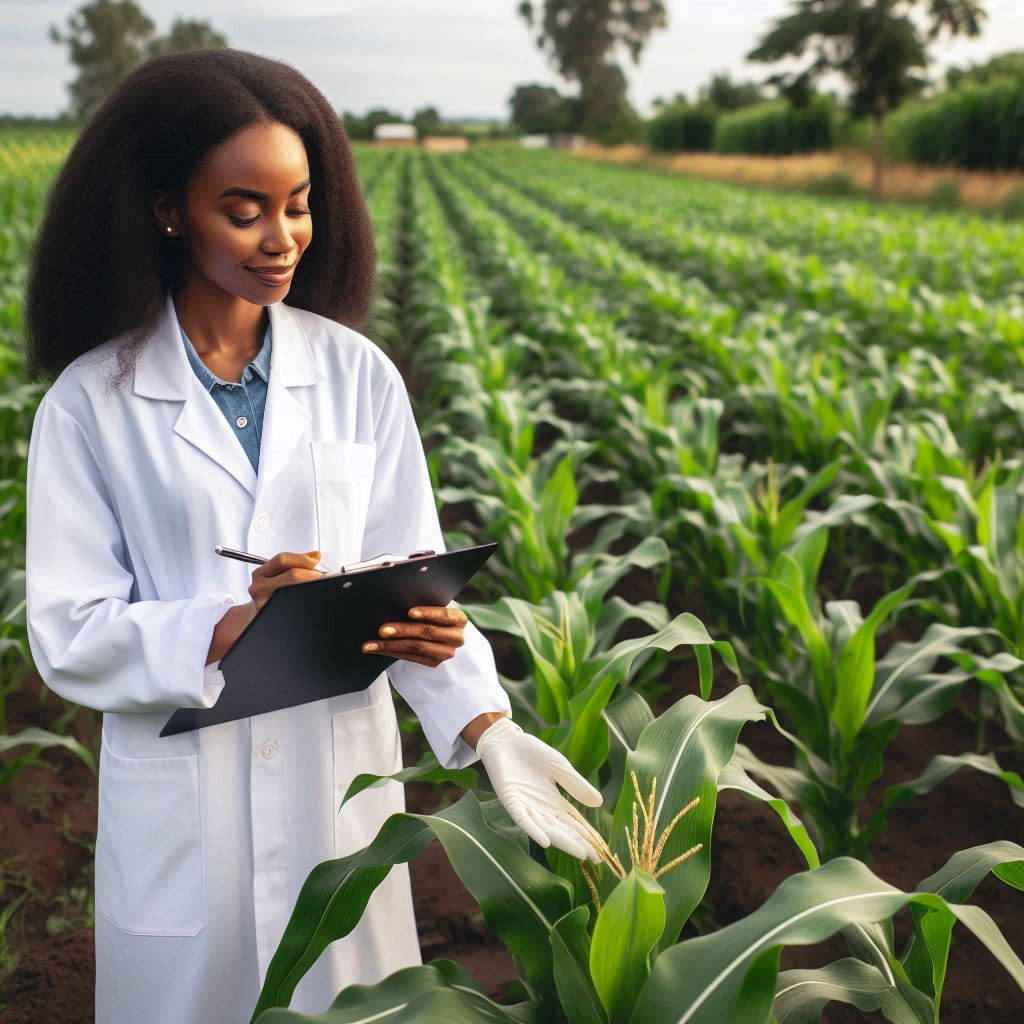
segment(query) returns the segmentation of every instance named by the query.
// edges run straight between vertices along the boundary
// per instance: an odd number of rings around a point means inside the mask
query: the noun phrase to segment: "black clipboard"
[[[437,554],[416,554],[404,559],[344,571],[315,580],[277,588],[219,662],[226,681],[215,705],[209,708],[180,708],[172,714],[158,735],[162,737],[244,718],[367,688],[397,658],[362,652],[362,644],[378,636],[379,627],[389,621],[407,621],[409,608],[419,605],[446,606],[459,593],[498,547],[494,542]]]

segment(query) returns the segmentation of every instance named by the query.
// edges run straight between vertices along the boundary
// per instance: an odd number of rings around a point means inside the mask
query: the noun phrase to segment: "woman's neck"
[[[269,319],[269,314],[265,307],[253,304],[238,296],[230,295],[219,289],[204,288],[200,281],[187,281],[171,293],[178,320],[199,356],[209,364],[210,359],[219,366],[243,366],[259,354]]]

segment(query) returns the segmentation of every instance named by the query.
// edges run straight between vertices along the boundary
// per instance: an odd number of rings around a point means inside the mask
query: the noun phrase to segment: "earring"
[[[173,228],[171,226],[167,226],[166,229],[168,232],[172,232]]]

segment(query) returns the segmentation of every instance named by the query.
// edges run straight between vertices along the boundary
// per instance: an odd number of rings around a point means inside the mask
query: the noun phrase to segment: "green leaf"
[[[635,1008],[630,1024],[716,1024],[737,1019],[736,1006],[748,969],[762,953],[775,946],[819,942],[852,923],[884,920],[909,904],[931,909],[948,909],[982,941],[1010,973],[1016,982],[1024,989],[1024,966],[988,915],[976,907],[950,903],[935,894],[923,892],[904,893],[876,876],[863,864],[853,858],[837,857],[816,870],[800,873],[785,880],[764,905],[745,918],[713,933],[684,941],[660,954]]]
[[[650,969],[650,953],[662,935],[666,920],[664,890],[652,876],[645,872],[633,870],[617,884],[597,916],[590,953],[590,969],[594,985],[607,1012],[610,1024],[627,1024],[638,994],[648,977]]]
[[[821,968],[789,970],[779,974],[774,1009],[779,1024],[818,1024],[825,1004],[834,1000],[853,1005],[864,1012],[880,1009],[884,997],[891,987],[878,968],[852,957],[847,957]]]
[[[4,753],[18,746],[28,745],[42,749],[56,747],[63,747],[75,753],[90,769],[93,773],[97,773],[97,766],[93,753],[74,737],[69,735],[61,735],[49,730],[31,726],[13,735],[0,735],[0,753]],[[0,701],[4,700],[0,695]]]
[[[718,790],[733,789],[752,799],[765,803],[776,812],[807,862],[809,868],[820,867],[820,860],[816,849],[800,819],[795,816],[786,801],[771,794],[752,779],[734,757],[719,774],[718,783]]]
[[[270,1008],[253,1017],[253,1024],[298,1024],[302,1022],[318,1022],[322,1024],[360,1024],[372,1020],[421,1024],[425,1021],[444,1021],[448,1024],[521,1024],[539,1021],[536,1009],[526,1004],[515,1007],[505,1007],[490,1000],[476,987],[448,980],[440,968],[441,960],[428,965],[414,966],[396,971],[376,985],[353,984],[344,988],[324,1014],[306,1015],[283,1008]]]
[[[913,906],[911,912],[914,929],[901,958],[909,978],[918,988],[934,998],[936,1022],[947,968],[952,929],[955,922],[954,914],[944,908],[925,908]],[[991,871],[1006,881],[1008,870],[1015,873],[1024,871],[1024,847],[1008,841],[998,841],[955,853],[945,865],[918,885],[918,891],[933,892],[949,901],[960,903],[970,898],[979,882]],[[1024,877],[1008,883],[1024,889]]]
[[[564,753],[582,775],[588,776],[605,760],[608,748],[608,732],[601,715],[616,687],[625,681],[635,659],[646,651],[659,650],[669,651],[682,644],[712,643],[711,639],[702,623],[690,613],[682,613],[670,622],[665,628],[650,636],[622,641],[603,655],[588,662],[588,669],[593,673],[588,686],[570,700],[572,728]]]
[[[286,1006],[303,975],[332,941],[349,933],[359,920],[372,893],[394,865],[412,860],[434,837],[440,840],[456,873],[479,904],[485,922],[523,963],[526,977],[537,990],[549,997],[554,991],[550,929],[570,908],[570,886],[531,858],[518,843],[499,834],[485,822],[476,795],[469,791],[456,803],[435,815],[391,814],[370,846],[345,857],[316,865],[304,882],[278,948],[270,964],[255,1012],[274,1006]]]
[[[880,599],[866,619],[841,649],[836,668],[836,691],[831,716],[839,731],[844,753],[848,754],[861,727],[875,678],[875,638],[877,630],[892,610],[903,602],[916,585],[916,581],[911,581]]]
[[[931,791],[952,774],[963,767],[969,767],[1002,780],[1008,785],[1011,799],[1019,807],[1024,808],[1024,782],[1018,773],[1002,769],[992,754],[984,755],[968,753],[960,755],[934,755],[922,774],[913,779],[887,787],[884,793],[881,807],[876,810],[863,830],[865,837],[869,839],[885,831],[887,814],[894,808]]]
[[[378,775],[371,773],[359,773],[351,782],[342,799],[339,809],[351,798],[366,789],[380,787],[393,780],[404,784],[408,782],[451,783],[465,789],[476,789],[480,774],[473,768],[451,769],[442,768],[431,750],[427,750],[416,765],[408,767],[390,775]]]
[[[609,844],[627,869],[632,866],[625,840],[625,829],[632,831],[632,806],[636,799],[629,772],[635,771],[643,800],[648,798],[653,778],[657,778],[653,820],[655,846],[668,825],[694,797],[701,800],[676,823],[661,853],[659,868],[698,844],[703,844],[700,851],[658,877],[666,893],[666,927],[658,948],[664,948],[676,940],[683,926],[707,888],[710,871],[710,843],[719,774],[732,758],[739,732],[746,722],[763,720],[766,709],[756,700],[750,687],[743,683],[720,700],[707,702],[692,694],[684,697],[644,729],[634,751],[627,756],[624,781],[615,809]],[[644,817],[638,806],[638,824],[643,835]]]
[[[590,913],[589,906],[580,906],[557,921],[551,933],[555,982],[560,1004],[569,1024],[608,1024],[608,1018],[596,991],[590,974],[591,940],[587,929]]]

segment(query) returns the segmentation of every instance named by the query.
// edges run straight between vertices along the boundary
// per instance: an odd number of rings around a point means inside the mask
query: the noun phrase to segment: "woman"
[[[515,726],[486,640],[456,607],[415,609],[365,640],[398,660],[365,691],[162,738],[158,734],[174,708],[212,706],[225,683],[218,661],[277,587],[316,578],[318,559],[329,568],[387,551],[445,550],[423,451],[403,379],[385,353],[356,330],[371,303],[376,253],[347,138],[325,97],[287,64],[228,48],[157,56],[128,74],[80,134],[55,184],[33,253],[26,302],[29,374],[56,378],[36,413],[28,455],[27,616],[30,647],[43,680],[66,699],[103,711],[96,860],[96,1019],[98,1024],[248,1021],[299,890],[313,865],[364,847],[405,800],[399,783],[364,792],[336,812],[343,792],[357,772],[392,773],[403,765],[388,678],[413,708],[441,765],[460,768],[480,758],[508,813],[538,842],[593,859],[555,784],[593,806],[601,797],[556,751]],[[347,984],[373,982],[420,959],[406,866],[401,865],[377,889],[358,928],[327,950],[295,991],[292,1008],[319,1014]],[[216,543],[273,555],[257,569],[213,553]]]

